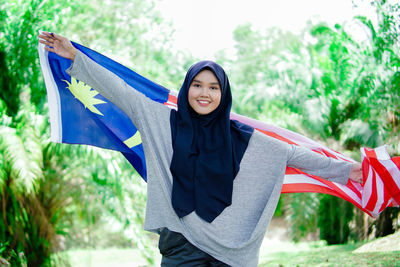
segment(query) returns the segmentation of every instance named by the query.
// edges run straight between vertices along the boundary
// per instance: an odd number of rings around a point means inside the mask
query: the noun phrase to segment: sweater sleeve
[[[83,53],[78,50],[75,59],[69,68],[66,70],[68,74],[89,85],[103,96],[120,108],[125,114],[127,114],[135,125],[140,130],[146,113],[154,113],[170,111],[169,108],[152,100],[130,86],[122,79],[110,71],[95,62]]]
[[[347,184],[350,174],[352,163],[344,161],[336,160],[336,159],[324,156],[305,148],[293,145],[291,145],[291,150],[289,151],[289,155],[288,159],[287,166],[297,168],[303,171],[320,177],[330,181],[335,182],[342,184]]]

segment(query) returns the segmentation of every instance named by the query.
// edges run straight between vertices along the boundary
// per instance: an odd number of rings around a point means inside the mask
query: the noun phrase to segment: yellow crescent
[[[130,148],[134,147],[142,143],[141,136],[139,131],[136,131],[136,132],[133,136],[123,142]]]

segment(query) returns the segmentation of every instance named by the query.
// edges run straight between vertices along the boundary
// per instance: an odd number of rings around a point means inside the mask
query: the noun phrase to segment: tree
[[[127,58],[133,57],[138,71],[148,77],[174,88],[184,73],[179,67],[189,61],[186,54],[174,55],[168,51],[168,27],[159,32],[157,39],[147,37],[148,27],[157,28],[162,26],[160,17],[154,10],[153,1],[132,1],[127,5],[121,1],[105,2],[91,1],[87,2],[73,1],[45,1],[33,0],[23,3],[11,0],[1,4],[0,21],[0,83],[2,87],[0,94],[0,106],[2,138],[0,173],[1,177],[0,203],[4,220],[0,226],[0,256],[14,265],[43,266],[50,265],[53,260],[51,254],[77,244],[72,238],[84,245],[93,247],[96,242],[104,239],[96,236],[97,229],[105,229],[110,220],[119,226],[118,232],[107,231],[108,236],[119,236],[121,245],[138,246],[150,265],[153,261],[150,236],[141,230],[144,218],[145,186],[133,169],[119,153],[98,150],[91,148],[49,143],[49,126],[46,118],[38,114],[47,114],[45,87],[39,70],[36,35],[40,29],[58,32],[81,42],[76,36],[81,36],[84,44],[103,53],[114,55],[125,63]],[[100,10],[94,6],[99,3],[103,6]]]
[[[356,17],[353,21],[332,27],[324,23],[310,24],[299,36],[273,29],[267,30],[265,34],[253,31],[250,25],[245,25],[236,29],[234,36],[237,43],[237,60],[229,62],[232,66],[232,76],[239,76],[232,84],[239,83],[234,92],[239,96],[236,110],[246,115],[271,122],[307,135],[326,144],[336,150],[343,151],[358,160],[360,156],[358,150],[362,146],[376,147],[384,142],[388,144],[392,154],[399,150],[398,133],[398,112],[399,50],[397,41],[399,28],[399,4],[391,4],[384,1],[376,1],[371,4],[376,7],[378,22],[377,27],[367,18]],[[330,196],[321,196],[318,212],[319,227],[326,227],[326,231],[321,229],[324,238],[331,238],[323,233],[332,230],[333,225],[344,230],[337,241],[330,239],[329,243],[346,241],[350,233],[346,229],[352,217],[352,206],[348,203]],[[366,40],[359,40],[350,33],[351,26],[361,24],[372,32],[365,36]],[[287,199],[289,203],[286,207],[294,207],[291,201],[306,201],[300,196],[294,196]],[[328,212],[335,206],[343,207],[341,213]],[[293,210],[290,217],[295,219],[302,217]],[[308,219],[316,217],[307,214]]]

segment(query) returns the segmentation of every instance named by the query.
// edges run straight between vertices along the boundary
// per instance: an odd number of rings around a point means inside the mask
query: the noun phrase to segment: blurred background
[[[296,131],[358,160],[360,146],[375,147],[386,144],[391,157],[400,155],[400,49],[399,44],[400,22],[400,5],[398,1],[372,0],[237,1],[217,0],[196,1],[162,0],[105,0],[2,0],[0,7],[0,266],[151,266],[159,264],[157,236],[143,231],[146,185],[130,165],[119,153],[86,146],[51,143],[46,91],[40,68],[37,50],[38,30],[53,31],[106,55],[167,88],[178,91],[187,69],[197,60],[212,59],[221,64],[229,75],[233,92],[233,112]],[[375,220],[341,199],[326,194],[283,194],[260,253],[260,266],[270,265],[327,264],[338,265],[399,264],[400,258],[399,209],[389,207]],[[377,245],[371,250],[359,250],[362,246],[388,235],[397,236],[398,240],[380,251]]]

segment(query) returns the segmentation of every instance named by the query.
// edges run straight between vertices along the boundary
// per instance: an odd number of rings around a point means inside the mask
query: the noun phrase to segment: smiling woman
[[[217,108],[220,103],[221,99],[221,91],[218,79],[211,70],[203,70],[194,78],[190,86],[188,96],[188,100],[191,107],[194,111],[201,115],[205,115],[211,113]]]
[[[213,61],[201,61],[192,65],[187,72],[178,96],[177,111],[150,99],[132,87],[117,75],[94,61],[81,50],[74,49],[68,39],[54,34],[42,33],[40,43],[47,45],[46,50],[72,59],[72,64],[65,70],[68,74],[96,89],[102,96],[120,108],[129,118],[141,133],[147,168],[147,200],[145,229],[160,234],[159,248],[163,255],[162,266],[228,266],[257,266],[260,246],[280,196],[286,168],[292,167],[337,183],[346,184],[349,179],[360,182],[359,172],[360,165],[325,157],[308,149],[284,142],[266,135],[240,122],[230,119],[232,98],[228,77],[222,67]]]

